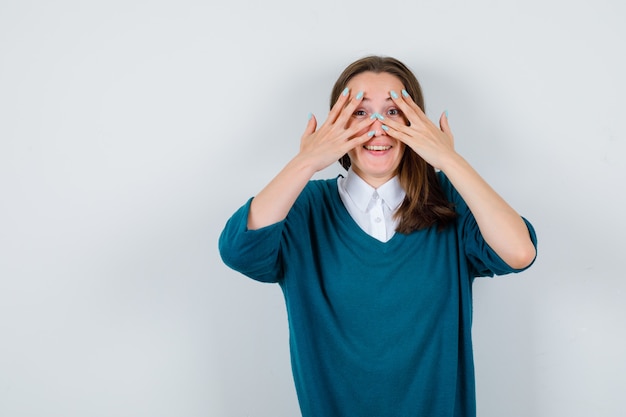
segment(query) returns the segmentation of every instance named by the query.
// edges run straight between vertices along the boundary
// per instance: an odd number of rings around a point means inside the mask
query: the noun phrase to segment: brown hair
[[[435,225],[441,230],[453,221],[456,216],[452,203],[447,200],[443,192],[434,168],[410,148],[406,145],[398,170],[399,181],[406,193],[405,199],[394,215],[399,221],[397,232],[406,234]],[[409,68],[395,58],[379,56],[369,56],[358,60],[346,67],[337,80],[331,92],[330,103],[331,108],[337,100],[342,91],[353,77],[363,72],[388,73],[397,77],[402,83],[405,89],[420,108],[425,112],[424,99],[419,82]],[[352,163],[346,153],[338,162],[347,170]]]

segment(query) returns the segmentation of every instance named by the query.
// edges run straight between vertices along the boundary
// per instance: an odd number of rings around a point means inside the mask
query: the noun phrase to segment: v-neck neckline
[[[362,229],[352,217],[343,203],[339,194],[337,179],[337,177],[331,181],[333,208],[335,210],[339,217],[340,222],[345,226],[350,237],[352,239],[359,242],[359,244],[384,252],[392,250],[406,240],[407,236],[396,231],[392,237],[386,242],[381,241],[370,235]]]

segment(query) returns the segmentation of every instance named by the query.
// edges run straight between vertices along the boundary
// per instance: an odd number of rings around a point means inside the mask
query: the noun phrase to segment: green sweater
[[[472,311],[472,284],[474,277],[499,275],[518,271],[511,268],[486,244],[470,211],[444,175],[438,176],[448,199],[455,203],[458,216],[455,224],[440,232],[434,227],[406,235],[397,233],[385,244],[365,233],[351,218],[339,197],[336,179],[310,181],[297,200],[284,221],[252,232],[246,228],[250,200],[229,219],[219,239],[219,247],[223,261],[230,267],[256,280],[279,284],[284,294],[288,316],[293,377],[303,417],[364,417],[368,416],[421,417],[475,417],[475,388],[471,333]],[[536,243],[534,229],[527,223],[532,240]]]

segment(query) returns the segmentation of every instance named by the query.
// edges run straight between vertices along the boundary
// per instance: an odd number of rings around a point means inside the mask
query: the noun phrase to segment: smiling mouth
[[[391,146],[372,145],[366,145],[363,147],[367,150],[372,151],[385,151],[391,149]]]

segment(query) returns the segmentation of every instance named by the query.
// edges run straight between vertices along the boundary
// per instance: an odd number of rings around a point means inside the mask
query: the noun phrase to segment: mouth
[[[386,151],[390,149],[391,149],[392,146],[374,145],[364,145],[363,148],[369,151]]]

